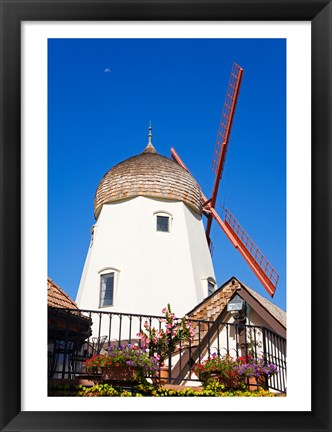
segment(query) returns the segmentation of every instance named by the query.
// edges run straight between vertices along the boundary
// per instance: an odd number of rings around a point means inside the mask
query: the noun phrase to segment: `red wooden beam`
[[[217,213],[214,208],[210,207],[211,214],[216,221],[221,227],[233,245],[240,253],[256,276],[264,287],[271,297],[274,295],[279,276],[275,284],[272,281],[260,267],[254,258],[250,253],[241,240],[232,229],[229,224],[224,222]]]
[[[230,136],[237,102],[243,74],[243,69],[234,62],[233,66],[227,91],[224,105],[217,136],[213,162],[213,170],[216,174],[214,185],[211,198],[211,205],[215,207],[220,183],[225,163],[229,140]],[[210,232],[213,218],[211,214],[208,218],[206,228],[206,236],[209,243],[210,236]]]

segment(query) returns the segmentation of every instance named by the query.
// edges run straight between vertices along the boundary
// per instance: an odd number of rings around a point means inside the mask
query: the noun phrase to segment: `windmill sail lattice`
[[[232,69],[229,82],[224,105],[218,130],[212,162],[212,171],[217,175],[219,182],[221,178],[226,157],[228,141],[230,136],[233,119],[243,73],[243,69],[239,67],[236,63],[234,63]]]
[[[279,279],[279,275],[263,254],[228,209],[226,209],[224,222],[226,226],[230,231],[240,246],[247,261],[249,261],[251,266],[254,267],[264,281],[264,286],[271,296],[273,296]]]
[[[223,171],[232,127],[234,115],[242,79],[243,73],[243,69],[234,62],[232,69],[229,82],[224,105],[218,130],[215,148],[212,163],[212,170],[216,173],[215,181],[210,202],[211,202],[212,207],[215,207],[219,186]],[[213,216],[209,214],[206,227],[206,235],[209,246],[210,244],[210,234]]]

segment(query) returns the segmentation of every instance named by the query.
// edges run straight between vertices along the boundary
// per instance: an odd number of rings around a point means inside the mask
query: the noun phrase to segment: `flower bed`
[[[141,385],[133,386],[131,390],[125,389],[120,386],[112,386],[108,384],[98,384],[92,387],[61,385],[54,385],[49,387],[48,395],[61,397],[65,396],[80,397],[208,397],[206,396],[215,397],[281,397],[286,395],[273,393],[263,389],[253,391],[243,390],[226,390],[219,384],[210,385],[203,389],[185,388],[181,390],[169,388],[158,387],[150,385]]]

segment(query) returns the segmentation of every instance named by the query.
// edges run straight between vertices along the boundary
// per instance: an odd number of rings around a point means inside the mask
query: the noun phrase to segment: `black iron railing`
[[[163,325],[163,317],[158,316],[104,312],[98,311],[49,308],[48,321],[48,364],[49,378],[60,379],[68,379],[88,377],[83,366],[84,361],[94,355],[105,352],[110,345],[143,344],[138,335],[146,320],[152,328],[160,329]],[[285,393],[287,388],[286,379],[287,362],[286,357],[286,339],[265,327],[217,321],[195,320],[188,319],[195,331],[192,343],[180,343],[175,352],[169,351],[165,364],[168,369],[168,383],[175,384],[190,384],[199,381],[192,369],[195,364],[214,354],[218,356],[231,355],[232,357],[251,356],[256,359],[263,357],[268,362],[277,365],[279,373],[270,377],[266,382],[266,387],[272,390]]]

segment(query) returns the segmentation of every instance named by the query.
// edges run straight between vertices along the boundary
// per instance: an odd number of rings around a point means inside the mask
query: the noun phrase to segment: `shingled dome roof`
[[[201,214],[202,209],[201,204],[201,194],[200,187],[191,175],[183,168],[174,161],[157,153],[150,141],[145,150],[139,155],[132,157],[116,165],[107,172],[102,179],[96,191],[94,205],[94,209],[95,217],[98,218],[100,212],[103,204],[114,202],[124,199],[133,197],[140,196],[183,201],[197,213]]]

